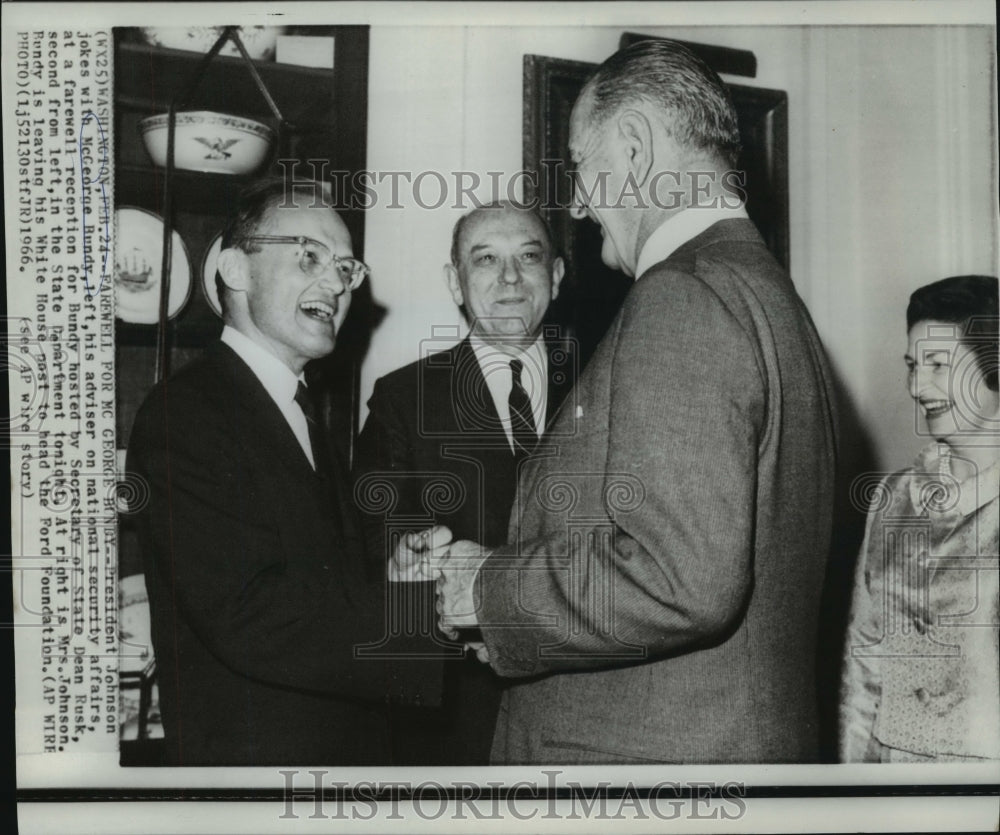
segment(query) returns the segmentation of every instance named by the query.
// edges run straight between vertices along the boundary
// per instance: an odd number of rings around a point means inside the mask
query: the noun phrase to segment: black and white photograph
[[[728,3],[4,4],[3,99],[12,607],[9,628],[19,832],[457,831],[474,824],[498,831],[994,831],[1000,812],[1000,327],[996,24],[990,2],[792,2]]]

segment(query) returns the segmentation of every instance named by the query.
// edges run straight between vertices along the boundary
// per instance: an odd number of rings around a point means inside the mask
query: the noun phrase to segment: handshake
[[[436,581],[436,606],[439,628],[451,640],[459,640],[459,629],[474,629],[478,626],[474,590],[478,570],[487,557],[489,552],[477,543],[467,540],[453,540],[451,531],[445,526],[436,526],[423,531],[405,534],[400,540],[388,566],[389,581],[404,582]],[[475,652],[479,661],[488,664],[489,656],[484,643],[480,641],[464,641],[465,646]]]

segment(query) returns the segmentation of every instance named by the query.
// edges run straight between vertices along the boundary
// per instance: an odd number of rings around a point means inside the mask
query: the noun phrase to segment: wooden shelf
[[[201,284],[205,253],[234,207],[241,189],[264,173],[280,174],[276,159],[293,159],[303,163],[294,176],[304,179],[312,173],[305,163],[311,159],[329,160],[328,174],[366,170],[367,125],[368,26],[289,27],[289,34],[333,36],[336,45],[334,69],[310,68],[259,60],[254,65],[285,120],[279,146],[261,172],[242,176],[176,170],[172,176],[173,217],[169,221],[184,242],[191,269],[192,292],[187,304],[167,326],[171,371],[200,355],[201,349],[219,337],[223,324],[208,304]],[[148,115],[166,112],[173,98],[182,90],[202,62],[203,54],[147,45],[137,29],[115,29],[115,205],[134,206],[162,215],[166,170],[152,165],[138,131],[138,123]],[[157,325],[130,324],[116,319],[116,350],[119,445],[126,446],[135,412],[154,380]],[[256,119],[277,128],[276,122],[242,58],[215,56],[185,109],[224,112]],[[353,420],[357,412],[359,357],[338,358],[330,381],[337,402]],[[364,254],[364,211],[342,212],[359,258]],[[341,196],[348,206],[357,191]]]
[[[181,209],[195,207],[199,213],[224,216],[235,203],[240,190],[255,179],[252,175],[240,176],[175,170],[173,178],[174,204]],[[115,174],[116,205],[137,205],[158,213],[162,210],[165,170],[151,165],[118,165]]]
[[[116,80],[116,100],[156,112],[166,112],[172,98],[184,86],[203,56],[199,53],[170,49],[142,44],[119,42],[116,62],[120,68]],[[255,65],[285,119],[294,124],[324,122],[332,120],[335,71],[259,61]],[[271,113],[242,60],[218,55],[207,70],[205,78],[186,109],[191,110],[207,109],[216,111],[222,103],[226,112],[253,117],[270,117]]]

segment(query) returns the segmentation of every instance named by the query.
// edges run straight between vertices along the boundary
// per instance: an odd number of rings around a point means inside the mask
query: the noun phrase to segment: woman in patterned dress
[[[873,492],[857,572],[845,657],[840,715],[840,758],[846,762],[930,762],[1000,760],[1000,606],[998,524],[1000,517],[1000,395],[998,389],[998,282],[994,276],[957,276],[926,285],[912,294],[907,311],[909,390],[923,417],[931,440],[911,466],[882,480]]]

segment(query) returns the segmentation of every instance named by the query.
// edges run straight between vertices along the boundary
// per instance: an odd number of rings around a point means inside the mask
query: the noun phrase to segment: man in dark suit
[[[576,410],[562,410],[552,430],[571,435],[555,456],[533,459],[523,467],[507,543],[487,554],[475,543],[454,543],[439,583],[442,622],[453,627],[480,626],[492,667],[501,675],[518,679],[505,693],[493,748],[494,763],[808,762],[818,757],[815,675],[819,601],[829,543],[835,462],[835,427],[829,369],[810,318],[788,275],[768,252],[728,179],[740,148],[736,116],[727,92],[716,74],[678,43],[647,40],[611,56],[585,86],[571,114],[570,149],[578,169],[576,217],[588,216],[602,226],[602,261],[636,279],[622,308],[576,385]]]
[[[148,501],[136,513],[149,600],[168,763],[180,765],[247,765],[280,764],[363,765],[389,762],[385,701],[436,700],[440,670],[356,656],[356,649],[377,642],[387,630],[382,589],[365,582],[361,543],[345,470],[321,429],[302,375],[306,362],[330,354],[354,290],[368,269],[353,257],[349,232],[334,210],[315,204],[311,189],[296,190],[276,180],[248,188],[224,236],[218,263],[225,323],[222,338],[198,359],[152,390],[137,415],[128,453],[128,469],[148,482]],[[401,544],[388,573],[393,580],[420,579],[415,551],[432,545],[430,536],[413,536]],[[416,590],[420,583],[400,583],[398,589]]]
[[[542,324],[550,304],[557,294],[565,267],[553,248],[547,227],[537,214],[506,204],[493,204],[475,209],[458,220],[453,233],[451,262],[444,267],[449,291],[470,322],[470,334],[455,347],[425,357],[376,381],[369,416],[359,439],[355,464],[358,499],[371,511],[365,514],[367,532],[378,565],[385,560],[387,535],[434,523],[447,526],[453,535],[499,546],[505,539],[519,468],[572,386],[574,353]],[[500,679],[453,646],[451,660],[445,664],[445,700],[435,715],[425,712],[422,721],[410,711],[398,711],[393,727],[394,750],[399,764],[447,765],[487,763],[501,690]],[[391,515],[385,512],[384,492],[393,493]],[[433,601],[428,601],[427,618],[433,624]]]

